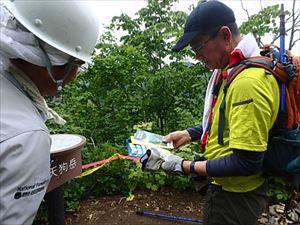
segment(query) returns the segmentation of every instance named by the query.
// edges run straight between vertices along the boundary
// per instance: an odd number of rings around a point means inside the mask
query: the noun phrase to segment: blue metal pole
[[[280,22],[280,63],[284,64],[285,62],[286,57],[285,56],[285,17],[284,8],[284,4],[281,4]],[[281,99],[280,110],[281,112],[285,112],[285,108],[286,102],[285,103],[286,95],[285,89],[286,87],[284,83],[282,83],[281,86]]]
[[[170,219],[185,221],[190,222],[198,223],[202,223],[205,221],[201,219],[196,219],[183,217],[175,216],[164,214],[160,214],[149,212],[141,211],[137,211],[137,214],[142,215],[152,216],[161,218]]]

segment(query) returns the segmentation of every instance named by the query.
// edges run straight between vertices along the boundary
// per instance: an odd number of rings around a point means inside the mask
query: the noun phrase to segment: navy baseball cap
[[[172,49],[173,51],[177,52],[183,49],[195,39],[200,33],[206,34],[209,30],[231,23],[235,22],[235,17],[233,11],[227,6],[219,1],[211,0],[212,1],[205,2],[198,5],[191,13],[188,17],[185,24],[184,33],[177,43]]]

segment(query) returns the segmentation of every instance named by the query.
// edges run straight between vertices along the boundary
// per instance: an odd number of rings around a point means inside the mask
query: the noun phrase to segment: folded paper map
[[[172,143],[167,143],[163,141],[164,136],[147,131],[143,130],[137,130],[135,134],[133,134],[135,135],[130,137],[130,141],[127,145],[128,149],[128,154],[132,156],[137,156],[139,157],[145,154],[147,149],[152,148],[161,148],[163,152],[165,148],[167,154],[168,151],[169,153],[168,149],[172,149],[174,148]]]
[[[133,137],[132,135],[131,138],[131,142],[134,144],[138,144],[143,145],[149,148],[150,147],[155,147],[167,149],[172,149],[174,148],[172,143],[167,143],[163,141],[164,137],[164,136],[147,131],[143,130],[137,130]]]

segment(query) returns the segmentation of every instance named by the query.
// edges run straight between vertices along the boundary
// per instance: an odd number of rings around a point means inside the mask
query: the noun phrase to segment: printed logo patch
[[[17,191],[14,196],[15,199],[19,199],[25,197],[31,196],[36,194],[44,190],[45,189],[47,180],[40,182],[36,182],[36,183],[31,185],[27,185],[21,186],[17,188]]]

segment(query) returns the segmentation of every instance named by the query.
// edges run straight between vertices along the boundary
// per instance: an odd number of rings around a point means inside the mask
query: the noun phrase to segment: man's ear
[[[232,38],[232,34],[230,30],[227,26],[224,26],[220,28],[220,33],[223,40],[228,43],[229,42],[230,42]]]

